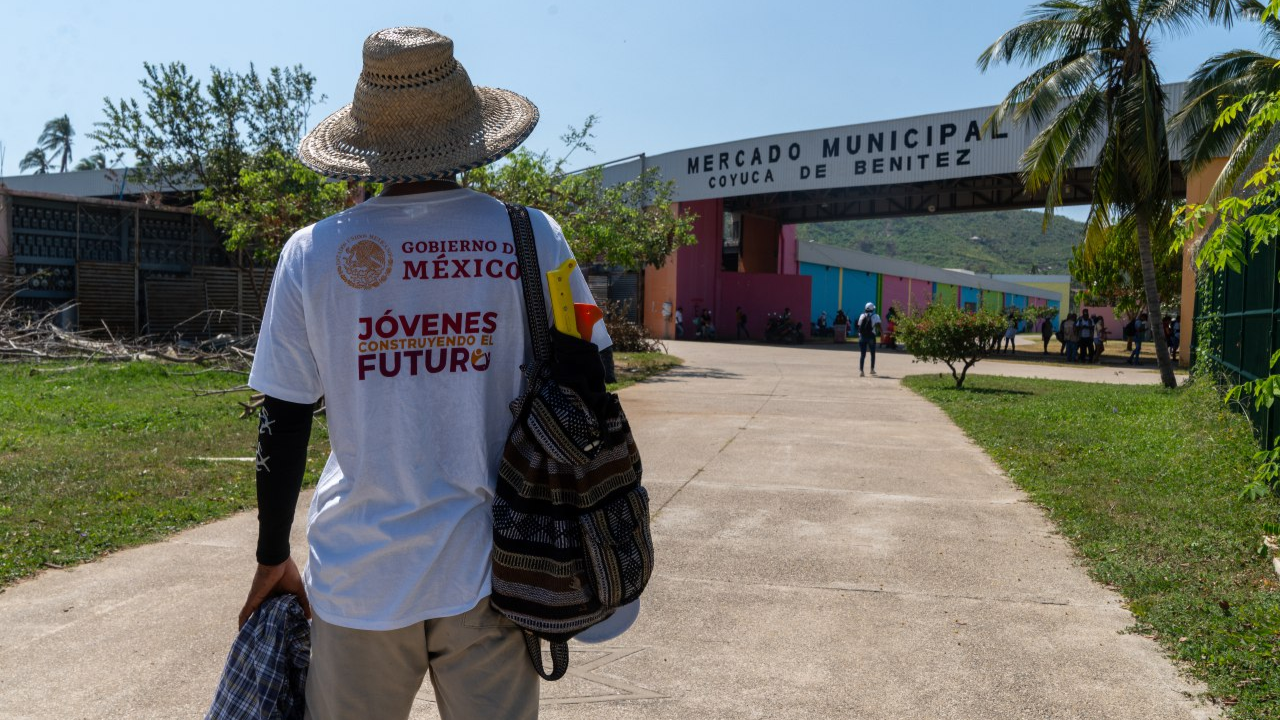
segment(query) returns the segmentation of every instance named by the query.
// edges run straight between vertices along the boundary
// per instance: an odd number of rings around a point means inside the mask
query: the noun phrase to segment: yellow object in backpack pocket
[[[564,334],[581,339],[576,319],[571,284],[572,273],[576,271],[578,266],[576,260],[571,258],[562,263],[557,269],[546,271],[548,291],[550,297],[552,316],[555,327]]]

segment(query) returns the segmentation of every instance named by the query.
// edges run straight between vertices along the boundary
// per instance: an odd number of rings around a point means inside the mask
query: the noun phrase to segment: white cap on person
[[[872,303],[868,302],[865,307],[865,311],[870,312],[874,311],[875,307],[874,303]]]

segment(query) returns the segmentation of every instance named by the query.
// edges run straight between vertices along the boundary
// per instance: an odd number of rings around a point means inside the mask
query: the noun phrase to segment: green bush
[[[612,300],[601,303],[606,328],[613,343],[613,351],[618,352],[643,353],[666,353],[666,348],[661,341],[652,337],[644,326],[629,319],[628,303],[620,300]]]
[[[961,388],[968,370],[997,347],[1008,320],[1001,315],[985,310],[968,312],[949,305],[935,304],[898,320],[896,331],[898,338],[918,361],[937,361],[945,363],[950,369],[957,388]]]

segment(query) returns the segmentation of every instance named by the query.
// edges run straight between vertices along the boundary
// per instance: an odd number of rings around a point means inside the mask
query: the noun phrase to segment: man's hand
[[[272,597],[284,594],[292,594],[296,596],[307,618],[311,619],[311,611],[300,574],[293,560],[289,558],[282,563],[272,566],[258,565],[251,586],[248,597],[239,615],[239,624],[241,628],[262,603]]]

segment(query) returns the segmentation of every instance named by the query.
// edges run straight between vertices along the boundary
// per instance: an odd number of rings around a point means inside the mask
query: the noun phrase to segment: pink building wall
[[[896,307],[899,314],[906,313],[909,306],[908,278],[897,276],[882,275],[881,296],[880,306],[877,310],[883,315],[892,307]]]
[[[799,269],[796,229],[794,225],[783,225],[780,234],[779,273],[785,275],[798,275]]]
[[[723,204],[721,199],[713,199],[680,204],[680,211],[690,211],[697,215],[693,229],[698,242],[693,245],[681,247],[677,250],[676,305],[683,309],[685,337],[692,337],[694,328],[692,321],[695,314],[705,308],[710,308],[717,320],[718,327],[722,324],[716,306],[716,280],[719,274],[723,215]]]
[[[778,275],[758,273],[736,273],[722,272],[720,276],[720,294],[719,311],[713,311],[718,335],[722,339],[735,337],[735,310],[740,305],[748,318],[747,327],[753,339],[762,339],[768,313],[781,314],[784,309],[790,307],[792,318],[805,324],[806,332],[811,318],[812,278],[802,275]]]
[[[683,308],[685,338],[693,338],[693,316],[705,309],[710,309],[720,338],[734,338],[736,326],[735,310],[740,305],[748,317],[748,329],[754,338],[762,337],[767,314],[780,312],[789,307],[795,320],[808,322],[811,300],[811,278],[798,274],[798,260],[794,227],[784,227],[779,235],[778,271],[784,274],[726,272],[721,269],[723,203],[720,198],[679,204],[679,210],[696,213],[693,231],[699,242],[677,249],[675,291],[677,307]]]
[[[1122,316],[1118,319],[1114,308],[1110,307],[1088,307],[1087,309],[1091,317],[1102,317],[1106,328],[1105,340],[1118,340],[1122,338],[1123,325],[1127,323],[1128,318]],[[1065,319],[1065,313],[1062,318]],[[1081,313],[1077,312],[1077,316]]]
[[[922,310],[932,303],[933,295],[933,282],[916,279],[908,279],[908,288],[909,292],[908,309]]]

